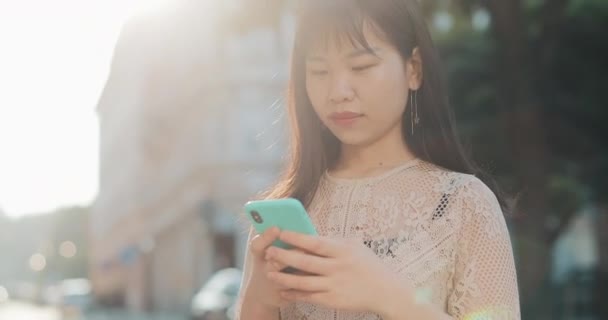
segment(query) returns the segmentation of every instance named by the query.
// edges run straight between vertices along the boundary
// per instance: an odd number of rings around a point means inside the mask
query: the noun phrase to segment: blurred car
[[[90,309],[93,303],[93,298],[91,289],[91,285],[88,279],[80,278],[75,278],[73,279],[67,279],[60,282],[59,287],[61,297],[60,298],[59,308],[64,318],[76,318],[81,316]]]
[[[9,302],[8,301],[10,297],[8,290],[3,286],[0,286],[0,304],[7,302]]]
[[[44,289],[42,294],[44,303],[50,306],[59,307],[61,303],[62,299],[60,286],[57,284],[53,285],[50,285],[45,288]]]
[[[241,284],[242,274],[241,270],[234,268],[226,268],[216,272],[211,277],[193,298],[191,304],[191,308],[190,315],[192,320],[230,320],[229,312],[236,302]]]
[[[14,291],[13,289],[12,294],[12,299],[32,303],[37,303],[39,299],[39,291],[36,285],[30,282],[20,282],[15,285]]]

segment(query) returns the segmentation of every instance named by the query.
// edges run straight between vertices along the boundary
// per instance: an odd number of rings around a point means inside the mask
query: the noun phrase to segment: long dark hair
[[[339,155],[340,141],[327,130],[322,130],[322,123],[314,111],[306,91],[306,55],[311,46],[322,40],[335,41],[346,37],[353,43],[370,49],[362,31],[366,25],[375,28],[377,32],[395,46],[404,59],[409,59],[416,46],[422,59],[423,81],[417,93],[418,110],[420,124],[416,125],[412,135],[409,112],[404,112],[402,134],[410,150],[420,159],[453,171],[479,176],[495,192],[504,208],[505,204],[494,181],[477,166],[466,153],[456,131],[454,115],[448,101],[446,84],[440,69],[439,57],[425,22],[417,0],[302,0],[297,9],[297,22],[287,99],[288,116],[291,134],[289,158],[285,172],[277,184],[264,195],[268,198],[295,197],[308,206],[325,171],[335,165]]]

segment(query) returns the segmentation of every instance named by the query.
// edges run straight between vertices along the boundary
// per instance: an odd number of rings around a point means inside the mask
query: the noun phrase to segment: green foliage
[[[595,200],[608,201],[608,184],[598,177],[608,176],[608,142],[604,139],[608,134],[608,127],[604,123],[608,117],[608,108],[604,108],[608,97],[604,73],[608,70],[608,43],[605,39],[605,33],[608,29],[608,1],[567,1],[563,7],[557,6],[554,1],[528,0],[521,2],[527,21],[513,21],[513,24],[526,23],[527,36],[524,40],[528,49],[530,70],[521,69],[522,75],[531,75],[533,88],[530,100],[540,104],[541,120],[538,124],[546,138],[549,180],[547,187],[550,199],[561,199],[563,189],[555,190],[554,177],[564,177],[564,167],[574,168],[568,179],[573,179],[574,185],[588,189]],[[497,73],[498,53],[496,36],[490,32],[476,32],[462,27],[467,17],[464,13],[479,7],[481,1],[460,2],[466,6],[470,6],[469,10],[458,9],[450,11],[461,26],[436,38],[442,54],[450,85],[450,96],[464,135],[471,140],[477,160],[504,178],[512,187],[517,185],[514,158],[508,152],[509,133],[504,130],[504,114],[496,107],[501,75]],[[549,208],[561,211],[566,207],[574,211],[581,201],[573,201],[566,206],[558,201],[550,201]]]

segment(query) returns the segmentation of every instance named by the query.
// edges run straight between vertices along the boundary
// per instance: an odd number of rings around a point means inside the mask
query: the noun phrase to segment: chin
[[[368,136],[364,136],[360,134],[352,133],[344,133],[342,134],[334,134],[342,144],[352,146],[364,146],[373,143],[374,139]]]

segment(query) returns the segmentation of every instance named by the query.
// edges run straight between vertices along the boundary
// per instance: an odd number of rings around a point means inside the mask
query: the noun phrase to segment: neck
[[[380,139],[370,144],[364,145],[350,145],[342,144],[340,156],[336,167],[343,170],[362,171],[367,171],[371,169],[382,167],[393,167],[415,158],[415,156],[407,146],[401,134],[400,127],[399,130],[394,130]]]

